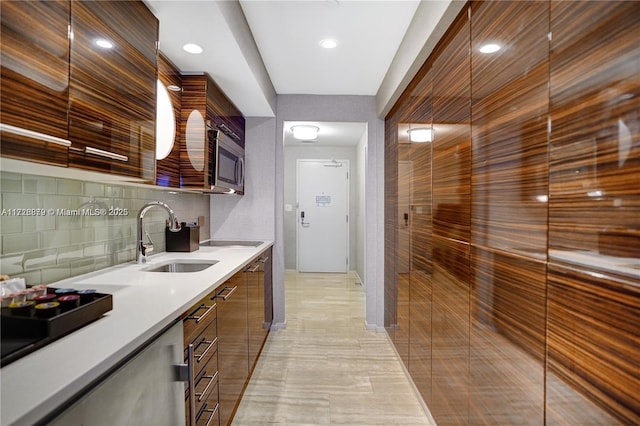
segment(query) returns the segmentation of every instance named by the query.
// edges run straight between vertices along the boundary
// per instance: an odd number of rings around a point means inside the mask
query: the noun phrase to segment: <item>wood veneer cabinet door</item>
[[[431,384],[432,378],[432,276],[422,271],[412,271],[410,285],[410,318],[409,361],[409,372],[423,400],[429,405],[432,397],[432,388]]]
[[[469,420],[470,348],[470,283],[469,244],[457,241],[434,236],[434,270],[433,274],[431,318],[432,326],[432,393],[430,409],[437,424],[470,424]]]
[[[64,140],[68,139],[68,121],[69,71],[69,21],[70,1],[3,1],[0,5],[1,31],[0,37],[1,67],[0,98],[0,122],[4,125],[13,126]],[[0,154],[3,156],[67,166],[67,144],[45,141],[39,137],[27,137],[3,130],[1,135]]]
[[[473,2],[471,18],[471,61],[473,126],[472,157],[472,221],[471,235],[473,244],[544,258],[547,246],[548,147],[549,5],[545,2],[500,1],[502,2]],[[479,48],[491,42],[500,44],[502,49],[493,53],[482,53]]]
[[[469,391],[470,401],[470,411],[469,424],[477,425],[544,424],[544,403],[546,323],[546,262],[517,255],[512,255],[500,250],[486,250],[472,246],[471,275],[470,381]]]
[[[551,28],[552,34],[550,62],[550,110],[552,130],[550,144],[549,248],[551,257],[570,258],[577,252],[590,257],[590,264],[595,265],[603,258],[623,258],[618,264],[633,263],[639,268],[640,248],[640,87],[640,8],[637,2],[570,2],[552,1],[551,6]]]
[[[173,146],[166,157],[156,160],[156,184],[160,186],[171,187],[180,187],[180,156],[181,134],[180,127],[181,105],[182,79],[178,68],[163,54],[159,52],[157,61],[158,71],[158,80],[166,89],[173,107],[175,129],[173,137]],[[156,138],[161,137],[157,133]]]
[[[182,79],[183,88],[182,97],[181,122],[181,132],[182,136],[180,160],[181,187],[211,189],[211,175],[214,171],[215,145],[213,141],[213,132],[222,132],[228,140],[244,147],[244,119],[228,98],[211,78],[208,74],[183,74]],[[232,121],[231,111],[235,111],[235,117]]]
[[[390,114],[385,121],[385,176],[384,183],[385,187],[384,236],[385,252],[384,283],[384,326],[391,339],[395,344],[395,330],[397,323],[397,288],[398,284],[397,273],[397,227],[398,213],[397,202],[398,180],[398,140],[397,133],[398,125],[397,114]]]
[[[156,65],[158,30],[158,21],[142,1],[73,1],[71,7],[71,22],[73,34],[70,57],[70,91],[69,136],[73,143],[70,149],[69,160],[71,166],[141,178],[145,181],[155,182],[155,115],[156,93]],[[109,43],[112,47],[100,47],[98,40]]]
[[[253,368],[269,332],[270,322],[265,319],[265,296],[266,292],[265,285],[265,271],[267,270],[266,263],[271,261],[270,257],[264,254],[245,270],[248,295],[248,322],[249,360],[249,372],[253,371]]]
[[[249,354],[248,345],[247,299],[248,295],[244,274],[238,273],[225,283],[216,296],[218,328],[219,393],[220,397],[220,425],[226,425],[230,423],[234,415],[249,374],[249,365],[248,358]]]
[[[442,46],[438,53],[433,65],[433,125],[434,129],[433,150],[433,234],[469,243],[470,233],[470,190],[471,158],[470,57],[469,53],[470,33],[469,19],[465,16],[459,16],[441,42]]]
[[[638,366],[638,349],[640,345],[640,288],[636,279],[615,274],[603,273],[591,268],[579,268],[550,261],[548,280],[548,361],[546,387],[546,425],[572,424],[627,425],[640,424],[640,370]]]

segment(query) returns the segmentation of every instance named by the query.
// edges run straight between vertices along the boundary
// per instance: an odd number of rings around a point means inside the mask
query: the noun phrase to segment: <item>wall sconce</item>
[[[309,125],[296,125],[291,127],[291,131],[293,132],[293,137],[298,140],[307,141],[316,140],[319,129],[317,126]]]
[[[409,134],[409,138],[411,142],[423,143],[424,142],[432,142],[432,129],[429,127],[421,127],[417,128],[410,129],[406,132]]]

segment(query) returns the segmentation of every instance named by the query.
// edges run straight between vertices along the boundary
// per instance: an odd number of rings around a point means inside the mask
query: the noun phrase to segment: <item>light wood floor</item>
[[[366,330],[364,311],[365,297],[363,288],[352,274],[300,274],[287,271],[285,279],[287,329],[270,333],[234,419],[233,425],[324,425],[331,424],[354,425],[432,425],[430,417],[423,409],[419,399],[405,374],[400,361],[385,334]]]

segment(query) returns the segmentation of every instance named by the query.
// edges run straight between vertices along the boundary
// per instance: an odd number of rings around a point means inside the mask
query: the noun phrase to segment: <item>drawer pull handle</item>
[[[2,131],[16,135],[28,137],[63,146],[67,147],[71,146],[71,141],[64,139],[38,132],[10,125],[0,123],[0,131]]]
[[[252,266],[254,267],[248,267],[246,270],[245,268],[245,272],[252,273],[254,273],[262,266],[258,263],[257,263]]]
[[[225,301],[237,290],[237,286],[232,287],[234,288],[226,287],[225,287],[215,296],[213,297],[217,298],[221,298]],[[228,293],[224,295],[221,294],[226,291],[227,291],[228,291]]]
[[[212,304],[214,305],[208,306],[204,304],[200,305],[201,306],[196,309],[196,311],[202,308],[207,308],[206,312],[200,316],[190,315],[185,319],[190,320],[194,320],[197,322],[195,323],[200,323],[212,310],[216,308],[216,303]]]
[[[216,373],[212,376],[203,376],[203,378],[208,379],[209,379],[209,381],[203,391],[195,394],[198,398],[198,402],[202,401],[202,400],[204,396],[208,391],[208,390],[212,383],[214,383],[218,376],[218,371],[216,371]]]
[[[206,409],[202,410],[202,413],[206,412],[211,414],[205,425],[205,426],[209,426],[211,425],[211,421],[214,419],[219,408],[219,405],[218,402],[213,410],[205,408]]]
[[[126,156],[108,151],[103,150],[91,147],[85,147],[85,153],[108,158],[124,162],[128,162],[129,158]]]
[[[196,355],[196,358],[197,356],[196,362],[201,362],[201,361],[206,355],[211,348],[217,343],[218,339],[217,337],[212,340],[213,341],[208,341],[203,339],[197,346],[198,346],[203,343],[208,345],[201,355]]]
[[[266,255],[265,257],[260,259],[259,262],[263,263],[263,264],[267,262],[269,259],[268,255],[267,257]]]

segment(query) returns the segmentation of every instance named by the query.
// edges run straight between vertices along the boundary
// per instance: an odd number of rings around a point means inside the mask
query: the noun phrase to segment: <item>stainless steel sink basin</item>
[[[198,272],[207,269],[219,262],[216,260],[206,261],[192,260],[176,260],[172,261],[168,261],[142,269],[146,272],[170,272],[175,273]]]
[[[235,241],[215,240],[211,240],[206,242],[200,243],[201,246],[222,247],[256,247],[264,243],[262,241],[247,241],[241,240]]]

